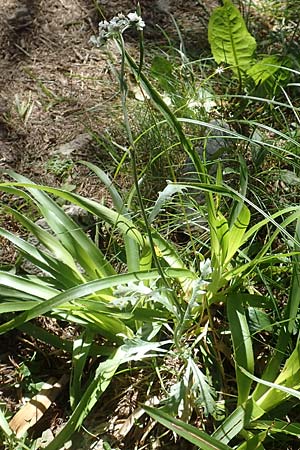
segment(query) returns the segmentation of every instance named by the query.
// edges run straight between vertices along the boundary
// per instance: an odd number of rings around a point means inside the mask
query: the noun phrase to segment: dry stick
[[[36,424],[45,413],[57,396],[68,382],[68,375],[63,375],[57,382],[55,378],[51,378],[45,383],[44,383],[40,392],[36,395],[15,414],[9,423],[10,427],[15,434],[17,438],[21,438],[29,428]]]

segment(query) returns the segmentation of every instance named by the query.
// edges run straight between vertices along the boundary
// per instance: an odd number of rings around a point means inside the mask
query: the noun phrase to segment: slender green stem
[[[140,189],[137,171],[136,156],[135,143],[133,138],[126,105],[127,95],[127,85],[125,79],[125,45],[122,36],[120,36],[119,48],[121,49],[121,59],[120,86],[124,121],[130,145],[129,150],[130,155],[135,186],[138,202],[149,241],[149,243],[155,267],[156,267],[167,290],[167,295],[171,295],[173,303],[176,305],[178,315],[181,315],[181,308],[175,292],[169,281],[166,277],[157,256],[150,226],[149,225]],[[178,348],[180,343],[175,341],[175,344]]]

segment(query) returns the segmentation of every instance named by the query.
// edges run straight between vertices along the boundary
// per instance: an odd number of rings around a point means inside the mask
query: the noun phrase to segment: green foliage
[[[223,0],[224,6],[215,9],[210,18],[208,33],[209,40],[215,61],[219,64],[223,62],[231,66],[233,71],[241,78],[253,61],[253,57],[256,47],[256,41],[250,34],[247,29],[244,21],[238,9],[232,4],[230,0]]]
[[[272,92],[277,84],[279,77],[282,81],[288,78],[287,72],[280,68],[285,64],[276,56],[268,56],[256,62],[254,55],[256,48],[256,40],[248,31],[244,19],[239,11],[230,0],[223,0],[223,6],[215,8],[210,18],[208,30],[208,36],[214,60],[219,64],[223,62],[230,67],[239,80],[240,86],[246,82],[247,76],[253,80],[255,86],[264,85]]]
[[[70,171],[71,171],[74,166],[74,162],[70,159],[60,158],[62,157],[56,156],[52,156],[48,161],[46,165],[47,170],[51,173],[57,176],[64,177],[66,177]]]
[[[124,154],[115,158],[118,164],[116,173],[122,172],[124,159],[131,159],[133,182],[128,191],[118,189],[113,177],[91,163],[84,163],[107,189],[112,202],[110,207],[66,189],[60,189],[35,184],[25,177],[9,170],[12,181],[0,182],[3,214],[10,214],[37,243],[25,239],[1,226],[0,237],[9,241],[19,253],[18,266],[0,269],[0,334],[18,330],[67,353],[70,366],[69,401],[69,420],[46,449],[59,450],[83,423],[119,371],[144,369],[148,397],[157,398],[158,407],[144,406],[144,411],[160,424],[201,449],[268,449],[269,439],[281,435],[299,437],[299,424],[292,416],[286,419],[288,405],[300,399],[300,351],[297,325],[300,298],[299,289],[300,210],[297,202],[281,201],[278,207],[271,207],[270,185],[265,174],[271,171],[274,157],[277,175],[282,163],[281,181],[296,189],[299,178],[295,168],[299,144],[296,135],[268,125],[270,111],[298,119],[298,110],[290,103],[238,96],[231,111],[225,109],[232,99],[225,95],[220,110],[209,111],[199,107],[198,115],[185,115],[189,108],[176,109],[176,101],[167,104],[160,90],[176,97],[181,82],[176,75],[176,63],[155,56],[148,76],[142,69],[142,60],[137,64],[127,50],[121,34],[115,37],[115,44],[121,55],[120,87],[128,144]],[[256,88],[272,82],[278,74],[279,59],[270,56],[256,63],[254,58],[255,42],[236,7],[228,0],[211,15],[209,37],[216,62],[229,64],[242,83],[250,76]],[[180,152],[189,158],[195,173],[192,180],[177,181],[174,166],[170,170],[173,181],[164,180],[164,187],[152,198],[143,199],[142,187],[148,171],[139,165],[138,142],[154,128],[158,130],[160,154]],[[154,124],[133,136],[127,108],[127,89],[124,76],[127,69],[147,97],[147,106],[155,120]],[[99,246],[60,205],[68,202],[92,216],[95,225],[103,224],[103,245]],[[72,341],[41,328],[37,319],[42,317],[56,319],[75,328],[78,332]],[[225,155],[220,151],[212,161],[206,160],[209,141],[215,134],[230,139]],[[6,444],[12,448],[20,444],[11,431],[5,413],[0,410],[0,424]],[[192,204],[205,226],[205,232],[192,228],[188,209]],[[32,215],[18,207],[22,202],[35,210],[35,215],[44,219],[46,227],[32,220]],[[230,116],[230,129],[211,120],[221,112]],[[215,85],[194,85],[194,92],[214,92]],[[166,126],[171,132],[173,143],[166,146]],[[262,122],[251,116],[253,110],[262,112]],[[267,164],[261,180],[255,177],[263,164]],[[197,416],[204,429],[188,423]],[[264,185],[260,197],[255,189],[260,182]],[[28,261],[35,270],[27,270],[24,261]],[[271,119],[279,126],[278,118],[274,115]],[[180,242],[180,233],[184,234],[186,241]],[[25,378],[30,377],[23,364]],[[234,153],[236,144],[239,156]]]
[[[177,419],[176,419],[160,410],[157,410],[148,406],[144,406],[145,411],[153,418],[157,421],[161,423],[174,432],[200,448],[204,450],[228,450],[231,448],[213,438],[208,434],[201,431],[197,428],[192,426]]]
[[[268,56],[251,66],[247,71],[248,75],[252,78],[256,86],[267,81],[269,78],[273,78],[274,74],[278,71],[278,67],[280,63],[279,59],[275,56]]]
[[[254,369],[254,359],[251,336],[248,325],[244,308],[242,302],[242,295],[233,295],[227,297],[227,311],[233,344],[234,354],[234,358],[236,366],[236,377],[238,389],[238,404],[242,404],[247,401],[250,392],[252,381],[249,377],[242,372],[241,368],[247,369],[248,372],[253,373]]]
[[[177,81],[173,74],[173,67],[172,63],[164,58],[156,55],[153,59],[151,67],[151,75],[157,79],[159,84],[164,91],[169,92],[175,91],[176,87]]]

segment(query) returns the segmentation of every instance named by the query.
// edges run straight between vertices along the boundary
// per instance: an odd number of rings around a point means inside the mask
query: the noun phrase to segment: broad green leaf
[[[229,230],[227,234],[227,248],[226,257],[224,263],[225,265],[229,263],[232,258],[243,243],[245,233],[250,221],[250,212],[247,206],[243,205],[243,206],[238,216],[232,226]]]
[[[223,0],[224,6],[216,8],[210,17],[208,29],[208,38],[215,61],[219,64],[223,62],[230,65],[233,71],[241,77],[243,72],[248,70],[252,62],[254,52],[256,48],[256,40],[251,36],[239,11],[229,0]]]
[[[216,439],[212,437],[208,434],[189,424],[174,418],[161,410],[157,409],[144,405],[143,404],[143,408],[147,414],[149,414],[152,418],[160,423],[172,431],[198,447],[203,450],[230,450],[230,447],[220,442]]]
[[[250,391],[252,380],[240,370],[243,368],[253,374],[254,368],[254,359],[251,336],[248,326],[245,309],[243,305],[243,298],[242,294],[232,294],[227,297],[227,311],[234,350],[234,355],[236,371],[236,376],[238,392],[238,404],[241,405],[247,401]]]
[[[252,78],[256,86],[266,81],[274,75],[277,71],[281,69],[281,64],[276,56],[268,56],[259,61],[247,70],[248,75]]]

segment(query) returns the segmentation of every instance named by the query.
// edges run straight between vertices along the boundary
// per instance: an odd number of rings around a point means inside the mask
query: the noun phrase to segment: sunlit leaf
[[[201,449],[206,450],[230,450],[230,447],[220,442],[216,439],[212,437],[208,434],[189,424],[174,418],[168,414],[158,409],[143,405],[143,409],[154,419],[188,441],[197,446]]]
[[[217,63],[225,62],[231,66],[234,72],[239,73],[248,69],[252,61],[253,55],[256,48],[256,40],[251,36],[239,11],[231,2],[230,0],[223,0],[224,5],[215,9],[210,18],[208,30],[208,36],[214,58]]]

